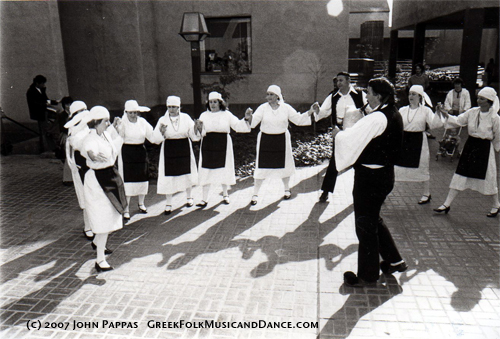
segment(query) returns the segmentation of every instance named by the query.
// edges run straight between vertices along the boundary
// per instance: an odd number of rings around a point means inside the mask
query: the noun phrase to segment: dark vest
[[[384,132],[379,136],[370,141],[361,154],[355,164],[355,165],[368,164],[373,164],[385,166],[394,166],[402,146],[403,132],[403,124],[401,115],[394,105],[390,105],[378,110],[386,116],[388,123]]]
[[[338,90],[334,94],[332,90],[331,104],[332,114],[331,112],[332,125],[336,125],[337,123],[337,104],[341,96],[340,95]],[[356,108],[360,108],[364,105],[363,102],[362,94],[361,90],[357,90],[357,93],[351,92],[349,92],[349,94],[353,100],[356,107]]]

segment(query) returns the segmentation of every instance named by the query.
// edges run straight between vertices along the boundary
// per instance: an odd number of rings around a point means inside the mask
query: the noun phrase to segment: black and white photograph
[[[500,168],[499,36],[500,2],[495,0],[0,0],[0,339],[186,339],[259,338],[294,339],[500,339]]]

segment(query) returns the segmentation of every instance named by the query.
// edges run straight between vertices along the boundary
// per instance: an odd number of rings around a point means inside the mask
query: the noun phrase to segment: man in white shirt
[[[349,72],[341,72],[336,75],[338,91],[330,93],[324,101],[315,117],[316,122],[331,115],[333,127],[338,126],[343,129],[344,124],[351,126],[355,115],[356,117],[360,113],[356,110],[366,106],[366,95],[363,91],[358,91],[351,85]],[[333,193],[338,173],[335,168],[334,150],[333,150],[331,159],[321,188],[323,192],[319,198],[320,202],[327,202],[329,192]]]
[[[471,107],[471,103],[470,94],[467,89],[463,88],[465,82],[460,78],[456,78],[453,82],[454,89],[449,91],[446,97],[444,105],[445,110],[450,114],[456,116],[470,109]]]

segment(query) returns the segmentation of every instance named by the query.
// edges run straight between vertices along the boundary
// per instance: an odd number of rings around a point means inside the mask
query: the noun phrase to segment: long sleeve
[[[331,115],[332,111],[331,102],[332,104],[332,95],[334,94],[329,94],[331,95],[328,95],[322,104],[320,108],[320,110],[318,114],[314,114],[315,121],[318,121],[323,119],[326,118]]]
[[[426,114],[426,122],[429,126],[430,129],[434,129],[443,127],[444,123],[441,119],[439,115],[434,113],[431,109],[427,107]]]
[[[450,115],[447,118],[445,122],[445,128],[452,128],[463,127],[468,125],[469,116],[472,112],[472,110],[467,110],[467,111],[463,113],[458,116],[454,116]]]
[[[188,137],[193,141],[198,141],[201,139],[201,135],[197,134],[195,131],[195,125],[193,120],[186,114],[187,119],[186,119],[188,127]]]
[[[464,89],[463,91],[464,105],[462,109],[463,111],[467,111],[467,110],[471,109],[471,103],[470,94],[468,90]]]
[[[290,121],[296,125],[299,126],[310,126],[312,122],[311,121],[311,117],[308,112],[303,113],[299,113],[291,106],[287,104],[285,104],[286,110],[287,108],[288,120]]]
[[[263,104],[259,106],[253,114],[252,117],[251,128],[254,128],[262,121],[265,108],[264,108],[266,104]]]
[[[496,152],[500,152],[500,118],[497,114],[492,117],[492,120],[493,139],[492,141],[494,149]]]
[[[444,108],[447,112],[451,110],[452,109],[453,99],[453,90],[452,90],[447,93],[444,104]]]
[[[154,129],[152,134],[152,138],[147,140],[151,140],[149,141],[156,144],[159,144],[164,141],[165,137],[162,134],[160,130],[161,125],[164,124],[165,124],[164,119],[164,117],[161,117],[158,121]]]
[[[341,171],[354,164],[370,141],[384,132],[387,126],[387,119],[383,113],[379,112],[373,112],[360,120],[352,127],[338,133],[335,138],[335,158],[337,170]]]
[[[230,125],[233,130],[238,133],[248,133],[251,131],[250,124],[243,118],[244,119],[239,119],[231,113],[232,112],[227,111],[230,117]]]

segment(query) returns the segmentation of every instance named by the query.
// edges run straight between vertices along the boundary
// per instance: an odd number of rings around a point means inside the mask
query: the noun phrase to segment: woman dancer
[[[201,121],[199,132],[202,136],[199,166],[199,184],[203,186],[203,201],[196,206],[203,207],[207,206],[209,192],[212,184],[222,185],[224,203],[229,205],[228,187],[236,183],[235,176],[233,147],[230,132],[231,128],[238,133],[249,133],[251,130],[249,121],[251,121],[251,113],[247,112],[245,118],[240,120],[229,111],[220,93],[216,92],[211,92],[208,97],[207,110],[200,115],[199,121]]]
[[[434,114],[431,109],[424,104],[432,107],[432,102],[421,85],[413,85],[410,89],[408,98],[410,105],[402,107],[399,111],[403,119],[404,128],[403,143],[400,155],[395,167],[395,180],[400,181],[423,182],[423,195],[417,204],[426,204],[431,200],[430,185],[429,158],[430,159],[429,147],[425,131],[427,125],[432,129],[442,127],[443,123],[438,114]]]
[[[290,177],[295,171],[294,161],[292,151],[290,134],[288,130],[289,121],[300,126],[309,126],[311,123],[312,107],[308,112],[300,114],[291,106],[285,103],[279,86],[275,85],[271,85],[267,90],[266,97],[267,103],[260,105],[252,116],[251,127],[254,128],[260,123],[260,130],[257,140],[257,147],[256,166],[254,174],[255,183],[251,204],[256,206],[259,190],[265,178],[281,178],[284,185],[284,200],[290,199],[291,193],[289,185]],[[247,108],[245,116],[253,112],[251,108]]]
[[[172,211],[172,198],[173,194],[181,191],[186,191],[187,197],[187,207],[193,206],[192,190],[192,186],[195,185],[198,179],[195,159],[192,148],[191,140],[196,141],[201,138],[195,133],[195,124],[188,114],[180,112],[181,99],[176,96],[169,96],[166,101],[167,111],[165,115],[160,118],[154,130],[154,143],[162,143],[159,162],[157,193],[166,195],[165,215],[169,215]]]
[[[114,165],[116,161],[123,139],[116,133],[108,133],[107,129],[110,125],[109,120],[110,115],[107,109],[101,106],[95,106],[90,110],[88,124],[90,132],[83,142],[83,152],[86,156],[89,169],[85,175],[84,187],[85,207],[88,214],[90,225],[95,237],[91,245],[97,252],[95,267],[98,272],[108,271],[113,269],[106,260],[105,255],[113,252],[106,248],[107,236],[112,232],[122,228],[122,215],[126,207],[126,198],[122,179]]]
[[[148,192],[149,184],[149,174],[148,170],[149,166],[148,155],[144,144],[146,137],[151,143],[153,139],[153,127],[143,118],[139,116],[141,112],[147,112],[151,110],[147,107],[141,106],[134,100],[128,100],[125,104],[124,114],[121,120],[121,127],[119,133],[123,136],[124,141],[119,158],[119,169],[125,184],[125,191],[127,199],[127,207],[123,216],[125,220],[130,220],[130,215],[129,211],[131,196],[138,196],[138,208],[141,213],[147,213],[147,209],[144,203],[145,197]]]
[[[463,148],[457,168],[450,184],[450,189],[444,204],[433,210],[439,213],[443,212],[447,214],[453,201],[460,191],[471,189],[492,197],[492,208],[486,217],[496,217],[499,212],[500,204],[498,195],[496,161],[500,147],[500,117],[498,116],[499,102],[496,91],[490,87],[484,87],[478,94],[478,107],[473,108],[461,114],[457,117],[449,114],[441,107],[437,107],[440,114],[446,118],[445,128],[453,128],[463,126],[467,126],[469,136]]]

